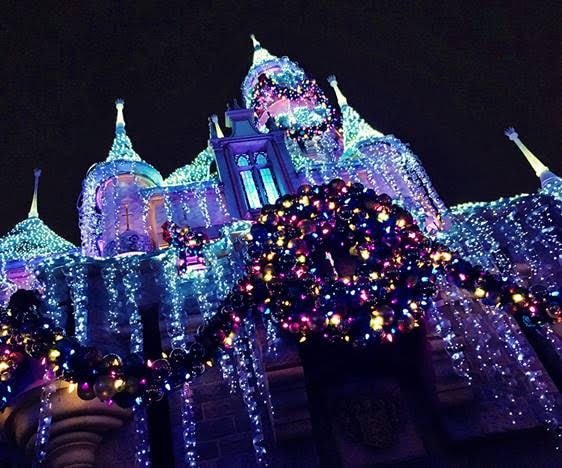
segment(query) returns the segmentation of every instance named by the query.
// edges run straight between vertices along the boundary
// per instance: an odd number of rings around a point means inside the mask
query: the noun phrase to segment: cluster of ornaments
[[[10,398],[30,382],[29,374],[35,374],[31,381],[42,377],[45,368],[49,368],[54,376],[69,382],[76,387],[77,395],[84,400],[99,399],[110,404],[115,403],[122,407],[131,407],[139,398],[148,403],[160,400],[166,392],[202,374],[207,366],[211,366],[218,351],[228,348],[232,342],[221,330],[226,327],[231,334],[236,331],[239,318],[217,314],[206,323],[198,332],[193,343],[186,348],[176,348],[159,359],[152,360],[136,354],[130,354],[122,358],[114,353],[103,354],[98,348],[81,345],[76,338],[67,335],[63,329],[54,326],[50,319],[42,315],[42,304],[39,294],[35,291],[19,290],[13,295],[7,308],[0,311],[0,411],[10,404]]]
[[[166,221],[163,225],[163,239],[170,245],[175,248],[178,253],[178,260],[177,265],[179,274],[183,274],[191,263],[197,263],[201,264],[205,262],[202,256],[202,248],[208,242],[208,238],[203,233],[195,232],[188,226],[180,226],[172,222]]]
[[[339,123],[337,111],[329,103],[327,99],[319,88],[315,80],[311,80],[306,78],[298,80],[298,84],[279,82],[280,76],[274,78],[263,74],[258,78],[258,82],[253,91],[251,107],[255,109],[266,109],[272,104],[280,100],[288,100],[295,103],[317,102],[314,111],[318,116],[318,121],[310,121],[306,122],[299,119],[299,109],[296,104],[292,117],[296,122],[276,121],[288,131],[288,135],[300,144],[316,136],[321,136],[329,129],[335,129]],[[305,110],[310,106],[304,105]],[[307,112],[313,112],[309,108]]]
[[[223,301],[218,311],[201,326],[190,346],[174,349],[155,360],[132,354],[122,358],[115,353],[103,354],[99,349],[85,346],[53,324],[42,312],[42,303],[38,292],[20,290],[13,295],[7,308],[0,311],[0,410],[10,404],[10,398],[30,383],[28,373],[39,379],[46,367],[56,376],[76,385],[78,396],[84,400],[97,399],[127,407],[142,399],[148,403],[161,399],[165,393],[198,376],[223,352],[233,346],[240,327],[248,314],[259,313],[283,330],[297,335],[302,343],[312,334],[330,341],[362,346],[378,342],[393,342],[400,334],[409,332],[421,324],[436,295],[438,274],[472,294],[486,304],[504,308],[528,325],[562,321],[562,295],[560,290],[548,290],[539,286],[525,289],[472,265],[424,235],[408,212],[392,202],[387,195],[379,195],[357,183],[350,184],[337,179],[327,184],[300,187],[296,194],[283,196],[273,205],[264,206],[247,239],[245,274]],[[166,226],[167,240],[187,258],[199,255],[205,239],[189,229],[170,224]]]

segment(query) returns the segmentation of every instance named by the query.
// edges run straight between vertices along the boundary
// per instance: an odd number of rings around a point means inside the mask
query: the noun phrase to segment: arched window
[[[237,155],[236,161],[250,210],[261,208],[265,203],[274,204],[279,197],[279,192],[270,167],[266,152],[257,152],[250,155],[246,154]]]

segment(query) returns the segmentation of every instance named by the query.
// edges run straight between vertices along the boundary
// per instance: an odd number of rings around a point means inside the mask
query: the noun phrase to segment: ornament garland
[[[559,290],[548,290],[539,286],[525,289],[473,266],[445,248],[424,236],[407,211],[392,203],[389,197],[364,188],[361,184],[347,184],[337,179],[327,184],[301,187],[296,194],[283,196],[275,204],[264,207],[249,235],[246,256],[246,274],[225,298],[219,310],[198,330],[193,343],[186,348],[175,348],[161,359],[150,361],[135,353],[122,358],[112,353],[104,355],[96,348],[84,346],[74,337],[68,336],[42,313],[41,298],[37,292],[20,290],[13,295],[7,308],[0,311],[0,409],[5,408],[17,391],[17,377],[25,368],[24,361],[34,360],[52,371],[55,376],[76,384],[78,397],[87,400],[97,398],[129,408],[141,399],[149,403],[162,398],[165,392],[189,382],[203,372],[223,350],[231,348],[244,319],[255,310],[284,330],[298,335],[301,342],[313,333],[329,340],[363,346],[375,341],[392,342],[398,334],[409,332],[420,324],[436,293],[437,275],[444,275],[447,280],[471,292],[486,304],[504,308],[530,325],[562,320],[562,297]],[[171,240],[184,247],[187,254],[197,256],[204,240],[188,230],[173,227]]]
[[[331,341],[345,341],[357,346],[380,340],[392,342],[395,336],[418,326],[430,308],[436,291],[437,274],[444,273],[448,281],[472,292],[486,304],[505,306],[509,312],[532,323],[562,319],[559,292],[536,287],[529,291],[473,266],[423,234],[408,212],[392,202],[387,195],[379,195],[357,183],[351,185],[335,178],[331,183],[318,186],[303,185],[296,194],[281,197],[274,206],[265,206],[251,231],[246,264],[247,275],[240,287],[240,294],[283,329],[297,334],[303,342],[311,332]]]

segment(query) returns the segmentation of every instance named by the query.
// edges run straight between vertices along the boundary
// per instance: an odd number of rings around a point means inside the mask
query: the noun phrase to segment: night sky
[[[116,97],[124,97],[127,131],[138,154],[166,175],[191,160],[206,144],[208,114],[223,114],[226,102],[240,95],[239,88],[250,64],[252,48],[248,35],[252,32],[273,55],[288,55],[319,81],[334,104],[336,99],[324,78],[334,72],[348,101],[376,128],[411,143],[446,204],[487,200],[536,189],[539,181],[503,133],[505,126],[515,125],[523,141],[554,171],[561,173],[560,142],[562,131],[560,2],[514,2],[509,6],[493,3],[443,2],[437,7],[427,8],[422,1],[416,6],[400,2],[354,2],[325,0],[321,2],[184,2],[177,7],[165,2],[147,8],[135,4],[91,2],[23,2],[3,3],[0,30],[2,64],[0,182],[3,192],[0,213],[1,235],[27,215],[31,196],[33,167],[42,167],[39,208],[40,216],[56,232],[74,242],[79,242],[76,202],[85,173],[91,165],[105,159],[113,139]]]

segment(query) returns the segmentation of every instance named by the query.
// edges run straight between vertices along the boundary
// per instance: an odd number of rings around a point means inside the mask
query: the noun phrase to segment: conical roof
[[[38,184],[41,173],[40,169],[34,169],[34,189],[31,207],[27,219],[20,222],[10,231],[4,236],[0,238],[0,261],[5,262],[17,260],[28,260],[39,257],[63,254],[76,248],[73,244],[59,236],[54,232],[39,218],[38,209]]]
[[[260,65],[265,62],[275,60],[279,60],[279,58],[273,55],[266,49],[262,47],[260,42],[256,38],[254,34],[250,35],[254,47],[252,67]]]
[[[4,236],[0,238],[0,256],[4,261],[23,260],[28,260],[39,257],[43,257],[63,254],[77,248],[73,244],[58,235],[53,231],[38,217],[30,217],[18,223],[18,224]]]
[[[212,179],[210,172],[211,163],[215,160],[215,155],[211,146],[209,145],[197,155],[193,161],[177,169],[168,176],[164,181],[165,185],[170,186],[185,185],[194,182],[203,182]]]
[[[374,137],[376,138],[383,137],[384,134],[375,129],[363,119],[357,111],[353,107],[349,105],[346,98],[340,90],[335,75],[328,76],[328,82],[335,92],[342,114],[342,122],[344,141],[344,152],[350,150],[360,142]]]

